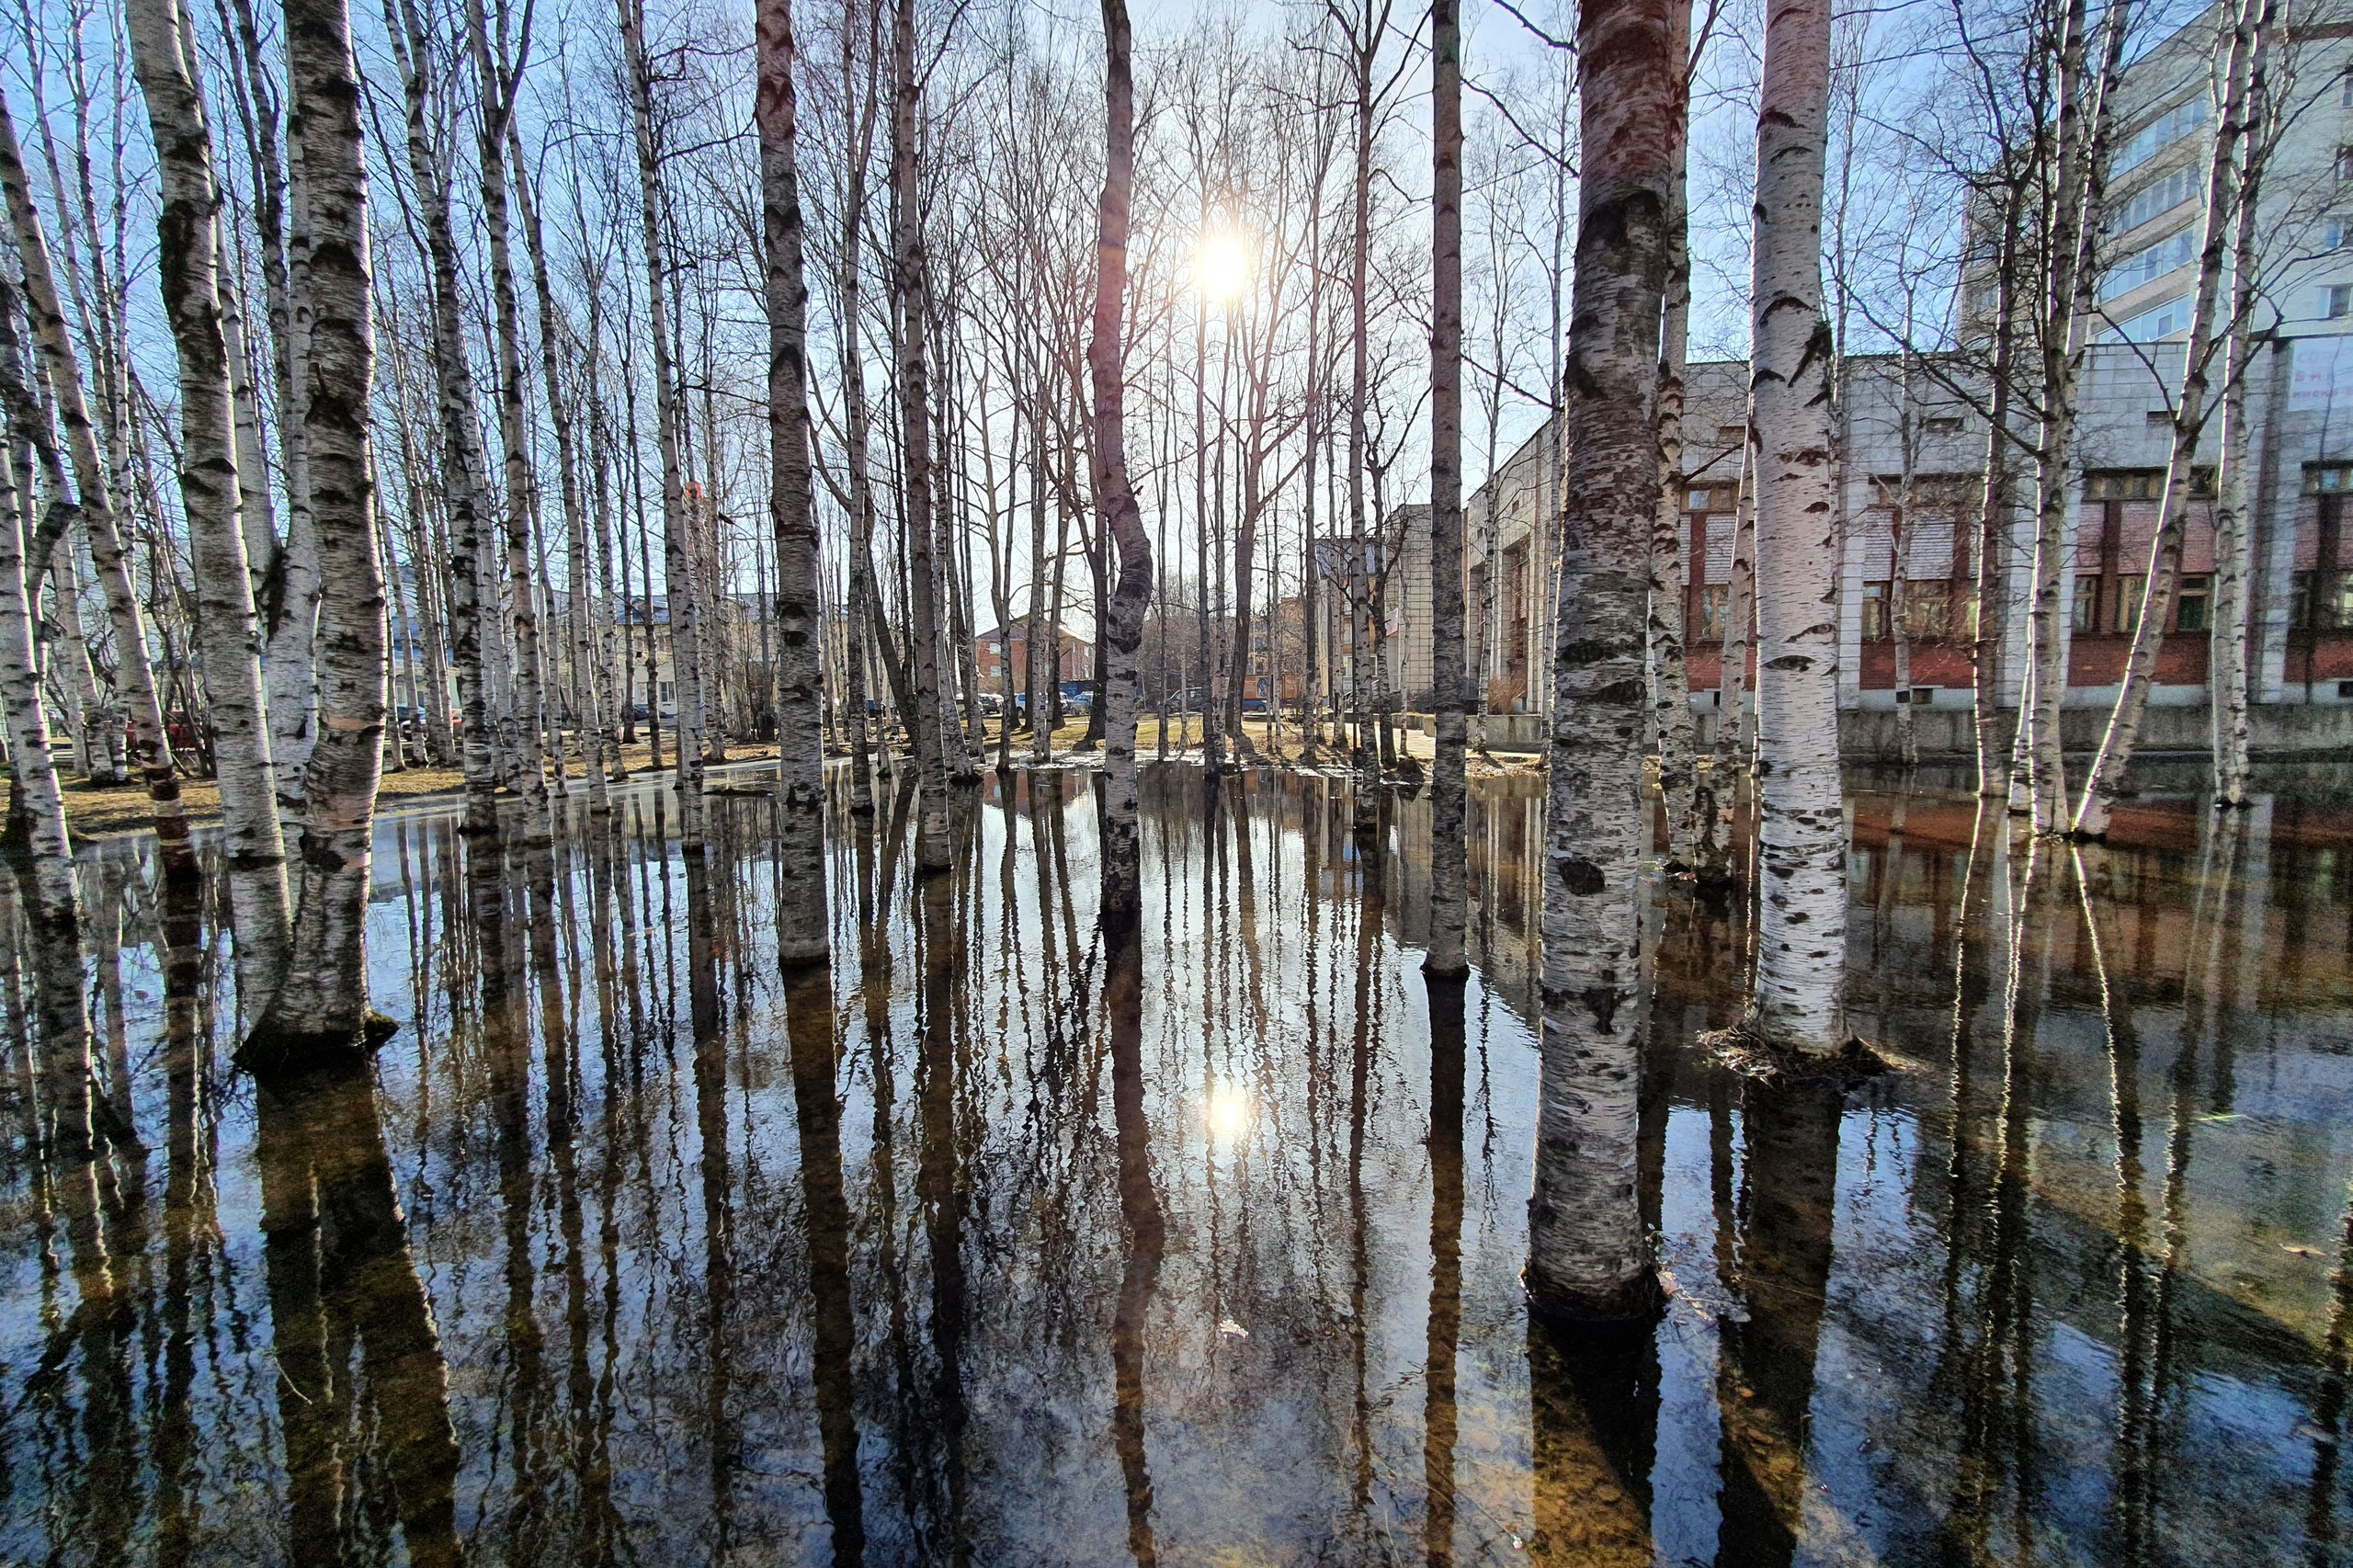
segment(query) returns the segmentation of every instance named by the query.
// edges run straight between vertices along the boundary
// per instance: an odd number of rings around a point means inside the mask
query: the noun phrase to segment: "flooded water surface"
[[[263,1090],[229,1067],[240,1027],[223,896],[169,893],[130,843],[86,857],[82,951],[45,952],[7,912],[0,1277],[0,1560],[30,1563],[2334,1563],[2350,1560],[2346,1443],[2353,1284],[2353,809],[2283,796],[2222,817],[2187,799],[2120,812],[2114,848],[2032,846],[1966,795],[1855,794],[1847,990],[1852,1025],[1892,1065],[1858,1085],[1755,1083],[1712,1065],[1698,1037],[1738,1017],[1747,931],[1737,912],[1662,881],[1651,905],[1639,1195],[1669,1293],[1656,1321],[1625,1331],[1532,1327],[1522,1293],[1535,1123],[1542,783],[1517,775],[1473,787],[1472,976],[1458,1017],[1424,985],[1427,803],[1393,800],[1362,836],[1342,782],[1269,772],[1216,785],[1175,766],[1145,772],[1146,917],[1132,938],[1097,928],[1097,805],[1085,773],[1039,773],[963,795],[951,871],[917,875],[907,797],[833,822],[831,971],[779,971],[773,800],[754,770],[714,797],[709,850],[682,854],[653,786],[537,849],[461,839],[454,814],[390,814],[380,828],[369,941],[376,1003],[401,1026],[369,1072]]]

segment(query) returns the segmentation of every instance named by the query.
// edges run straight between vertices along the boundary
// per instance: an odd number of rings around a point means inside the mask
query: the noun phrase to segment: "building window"
[[[1885,581],[1865,582],[1863,588],[1862,615],[1862,636],[1865,641],[1885,641],[1891,637],[1889,616],[1889,583]]]
[[[2333,581],[2325,585],[2315,608],[2320,629],[2335,631],[2353,630],[2353,571],[2339,570],[2333,574]]]
[[[2324,233],[2324,250],[2334,251],[2345,248],[2348,226],[2344,219],[2331,218],[2325,222]]]
[[[2141,574],[2120,575],[2115,597],[2113,620],[2110,629],[2116,634],[2130,634],[2136,631],[2145,590],[2145,578]]]
[[[2086,499],[2093,501],[2155,500],[2161,496],[2165,476],[2163,469],[2138,471],[2110,471],[2087,474],[2086,481]]]
[[[2316,463],[2304,466],[2306,494],[2337,494],[2353,491],[2353,464],[2338,463]]]
[[[1950,584],[1942,580],[1907,582],[1904,597],[1903,619],[1908,639],[1915,642],[1940,642],[1946,639],[1950,631]]]
[[[2104,301],[2143,285],[2189,264],[2195,256],[2195,229],[2186,225],[2172,234],[2145,246],[2111,267],[2101,280],[2100,298]]]
[[[2190,300],[2187,295],[2176,297],[2153,307],[2112,328],[2115,336],[2128,342],[2154,342],[2188,328]]]
[[[2186,575],[2180,580],[2175,619],[2175,631],[2187,634],[2205,633],[2210,628],[2211,578],[2205,575]]]
[[[1711,492],[1707,486],[1687,489],[1686,510],[1697,512],[1704,512],[1710,509]]]
[[[2340,182],[2353,180],[2353,147],[2339,147],[2333,166],[2335,176]]]
[[[2322,314],[2328,319],[2338,319],[2353,313],[2353,285],[2336,284],[2325,286],[2322,290]]]
[[[2314,572],[2304,570],[2293,572],[2289,609],[2289,627],[2294,630],[2304,630],[2311,626]]]
[[[1964,418],[1959,416],[1928,416],[1922,421],[1925,432],[1931,435],[1955,435],[1962,433],[1965,427]]]
[[[2136,133],[2125,146],[2111,169],[2111,179],[2147,161],[2167,147],[2196,132],[2209,119],[2209,107],[2205,97],[2200,93],[2165,111]]]
[[[1729,591],[1728,585],[1704,585],[1699,589],[1696,631],[1692,635],[1699,642],[1721,643],[1725,634],[1725,622]]]
[[[2098,611],[2100,594],[2100,578],[2096,574],[2079,575],[2075,580],[2072,629],[2076,634],[2092,634],[2099,629]]]
[[[2131,231],[2188,201],[2197,193],[2194,182],[2198,170],[2186,165],[2138,189],[2130,198],[2112,209],[2117,218],[2109,233],[2120,233]]]

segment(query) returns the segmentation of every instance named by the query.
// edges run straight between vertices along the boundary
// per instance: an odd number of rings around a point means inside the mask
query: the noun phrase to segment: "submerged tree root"
[[[1726,1028],[1701,1033],[1697,1041],[1715,1062],[1743,1076],[1764,1085],[1832,1081],[1847,1089],[1892,1071],[1890,1064],[1859,1038],[1850,1037],[1835,1053],[1806,1052],[1768,1040],[1750,1018]]]

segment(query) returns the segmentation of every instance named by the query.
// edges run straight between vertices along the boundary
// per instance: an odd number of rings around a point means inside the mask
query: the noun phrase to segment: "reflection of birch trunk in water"
[[[370,1077],[363,1072],[328,1072],[257,1091],[256,1158],[262,1172],[265,1244],[282,1415],[289,1421],[290,1539],[301,1562],[338,1562],[343,1460],[335,1443],[346,1422],[342,1403],[353,1385],[367,1388],[373,1419],[360,1423],[371,1463],[386,1474],[408,1560],[421,1568],[455,1568],[465,1555],[455,1528],[454,1489],[460,1455],[449,1413],[446,1368],[425,1292],[412,1261]],[[333,1377],[324,1354],[327,1343],[346,1344],[356,1332],[361,1349],[358,1386]]]
[[[964,967],[961,933],[951,910],[953,878],[929,875],[920,884],[925,988],[917,1085],[920,1131],[916,1196],[925,1216],[932,1289],[931,1324],[936,1373],[930,1418],[942,1449],[949,1537],[961,1551],[966,1480],[961,1350],[966,1316],[965,1278],[961,1250],[966,1198],[959,1166],[955,1099],[960,1056],[954,1012]]]
[[[1597,1318],[1639,1316],[1657,1300],[1635,1201],[1637,901],[1639,895],[1648,539],[1660,483],[1656,441],[1648,411],[1656,373],[1666,210],[1684,77],[1664,6],[1642,0],[1592,0],[1578,14],[1583,169],[1570,362],[1562,386],[1566,453],[1545,863],[1542,1049],[1527,1288],[1540,1312]]]
[[[2026,940],[2043,840],[2028,839],[2028,860],[2008,889],[2002,1060],[1990,1176],[1984,1191],[1961,1180],[1966,1127],[1956,1128],[1953,1248],[1979,1260],[1976,1299],[1966,1312],[1959,1298],[1965,1264],[1957,1257],[1949,1269],[1947,1341],[1953,1346],[1959,1387],[1950,1392],[1960,1432],[1946,1533],[1962,1555],[1984,1558],[1995,1529],[2006,1463],[2018,1465],[2018,1486],[2031,1486],[2026,1435],[2031,1426],[2032,1281],[2025,1253],[2031,1177],[2027,1087],[2032,1074],[2034,1040],[2049,980],[2050,923],[2037,920],[2037,973],[2029,975]],[[1960,1230],[1961,1214],[1973,1215],[1967,1236]]]
[[[2311,1406],[2313,1454],[2304,1527],[2308,1539],[2324,1547],[2336,1541],[2348,1387],[2353,1384],[2353,1189],[2349,1189],[2340,1226],[2339,1252],[2330,1278],[2331,1311],[2324,1346],[2322,1381]]]
[[[1527,1548],[1530,1562],[1587,1568],[1648,1568],[1655,1558],[1649,1521],[1660,1402],[1660,1369],[1652,1328],[1643,1322],[1583,1325],[1560,1334],[1531,1319],[1529,1333],[1530,1390],[1533,1535]]]
[[[1817,1079],[1747,1086],[1743,1104],[1746,1197],[1737,1283],[1746,1306],[1746,1321],[1722,1320],[1718,1384],[1723,1479],[1720,1561],[1760,1568],[1791,1562],[1802,1526],[1808,1419],[1831,1256],[1843,1091],[1834,1083]]]
[[[2141,1149],[2143,1128],[2139,1099],[2140,1053],[2131,995],[2112,981],[2108,966],[2082,849],[2070,854],[2100,1001],[2110,1066],[2111,1129],[2114,1142],[2117,1209],[2115,1233],[2120,1247],[2119,1403],[2112,1466],[2120,1562],[2141,1562],[2147,1558],[2152,1511],[2150,1434],[2153,1408],[2147,1336],[2150,1294],[2145,1248],[2147,1214]]]
[[[1113,1437],[1124,1481],[1131,1552],[1142,1568],[1157,1562],[1152,1517],[1153,1495],[1144,1441],[1143,1332],[1165,1248],[1165,1220],[1152,1176],[1143,1089],[1141,933],[1131,924],[1110,926],[1106,932],[1106,984],[1103,1003],[1109,1039],[1120,1208],[1129,1244],[1112,1328],[1115,1388]]]
[[[165,882],[160,892],[159,944],[164,999],[163,1062],[166,1097],[165,1253],[164,1288],[164,1394],[153,1454],[157,1480],[157,1561],[180,1563],[193,1560],[198,1520],[188,1496],[190,1466],[196,1456],[199,1428],[189,1407],[196,1372],[196,1334],[191,1311],[201,1237],[209,1225],[199,1208],[206,1191],[208,1162],[201,1120],[201,1081],[208,1068],[199,1020],[202,981],[201,896],[195,885]]]
[[[1461,1324],[1461,1229],[1464,1203],[1463,1132],[1465,1052],[1464,985],[1440,981],[1429,985],[1431,1032],[1431,1132],[1428,1145],[1432,1172],[1431,1272],[1426,1367],[1424,1548],[1432,1568],[1453,1562],[1456,1492],[1454,1450],[1457,1434],[1456,1361]]]
[[[1367,1382],[1367,1290],[1370,1266],[1363,1165],[1373,1051],[1378,1040],[1373,992],[1379,936],[1385,919],[1384,845],[1387,826],[1378,814],[1369,834],[1360,819],[1357,823],[1358,894],[1348,1118],[1347,1181],[1351,1242],[1350,1310],[1348,1325],[1354,1376],[1351,1496],[1356,1519],[1363,1521],[1370,1506],[1373,1463]],[[1360,802],[1364,792],[1359,781],[1356,793]]]
[[[706,1315],[703,1329],[708,1378],[704,1392],[710,1489],[716,1538],[713,1555],[723,1557],[732,1541],[733,1479],[737,1469],[735,1426],[729,1410],[732,1387],[729,1312],[733,1296],[732,1203],[724,1029],[718,971],[717,911],[706,855],[690,850],[684,857],[688,905],[689,1006],[702,1210]]]
[[[856,1335],[849,1276],[849,1213],[845,1195],[840,1148],[841,1112],[835,1090],[834,1015],[830,969],[814,965],[796,972],[786,988],[787,1026],[795,1096],[813,1313],[813,1369],[823,1456],[824,1506],[832,1532],[833,1562],[844,1568],[862,1562],[865,1537],[852,1369]]]
[[[36,1091],[45,1114],[47,1174],[51,1200],[63,1221],[78,1303],[54,1328],[42,1361],[62,1368],[68,1342],[77,1345],[83,1400],[75,1439],[79,1480],[98,1497],[130,1495],[139,1486],[131,1423],[133,1401],[127,1352],[135,1299],[108,1256],[108,1221],[131,1222],[136,1216],[114,1206],[124,1195],[100,1189],[102,1157],[93,1121],[107,1109],[92,1094],[91,1033],[80,944],[74,923],[50,924],[28,922],[40,1068]],[[124,1554],[116,1512],[110,1510],[95,1520],[94,1561],[116,1560]],[[136,1158],[140,1151],[121,1147],[128,1131],[108,1130],[119,1150]],[[139,1251],[123,1239],[125,1259]],[[28,880],[19,867],[19,889]]]
[[[506,1394],[518,1473],[529,1473],[539,1443],[538,1420],[543,1400],[544,1340],[535,1312],[537,1279],[532,1231],[537,1186],[531,1125],[529,1001],[529,983],[523,971],[524,948],[509,926],[508,888],[514,886],[518,903],[529,896],[523,891],[539,874],[531,863],[546,854],[542,845],[510,860],[493,840],[476,838],[470,858],[467,888],[476,936],[482,1011],[482,1055],[495,1153],[506,1296],[503,1317],[504,1352],[510,1371]],[[535,1499],[525,1494],[513,1527],[519,1541],[535,1540],[543,1522]]]

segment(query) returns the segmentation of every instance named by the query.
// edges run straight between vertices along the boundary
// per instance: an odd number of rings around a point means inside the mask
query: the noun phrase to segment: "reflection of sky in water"
[[[1091,799],[1081,778],[979,805],[958,872],[919,886],[886,802],[873,838],[834,841],[831,1060],[838,1153],[810,1141],[772,949],[778,869],[766,858],[765,801],[717,799],[709,864],[694,871],[648,830],[660,791],[633,791],[616,824],[474,881],[447,816],[395,816],[381,832],[369,940],[377,1002],[404,1025],[379,1062],[375,1123],[408,1224],[372,1290],[415,1279],[436,1335],[404,1374],[354,1366],[333,1411],[335,1512],[286,1475],[285,1320],[260,1232],[265,1187],[253,1090],[221,1069],[236,1021],[208,910],[199,1039],[214,1053],[200,1119],[176,1124],[153,889],[128,886],[119,849],[85,865],[87,892],[121,935],[87,943],[100,1088],[126,1081],[148,1161],[110,1163],[89,1225],[14,1124],[0,1188],[14,1221],[0,1263],[0,1382],[10,1505],[0,1559],[278,1561],[291,1540],[339,1536],[352,1562],[397,1560],[404,1540],[389,1432],[444,1384],[456,1443],[454,1527],[475,1562],[830,1560],[829,1509],[852,1497],[871,1562],[1123,1561],[1142,1506],[1163,1562],[1364,1562],[1419,1556],[1432,1466],[1453,1473],[1457,1562],[1614,1562],[1573,1549],[1609,1485],[1632,1497],[1658,1563],[2328,1561],[2342,1527],[2340,1261],[2353,1140],[2347,813],[2279,801],[2243,825],[2147,802],[2120,830],[2160,847],[2087,855],[2097,950],[2068,859],[2039,857],[2008,1013],[2006,925],[1973,916],[1957,948],[1973,821],[1966,801],[1858,797],[1848,969],[1855,1020],[1903,1069],[1825,1107],[1714,1075],[1690,1041],[1733,1015],[1742,933],[1685,900],[1662,915],[1643,1122],[1644,1203],[1674,1293],[1648,1346],[1532,1356],[1521,1297],[1535,1090],[1534,966],[1541,801],[1529,779],[1492,780],[1475,795],[1459,1215],[1432,1210],[1453,1145],[1435,1125],[1428,1004],[1417,970],[1427,806],[1397,804],[1387,853],[1354,844],[1345,801],[1310,779],[1231,787],[1219,805],[1178,772],[1147,775],[1141,1067],[1149,1177],[1167,1231],[1156,1270],[1140,1276],[1120,1199]],[[1429,1449],[1434,1222],[1461,1246],[1452,1450]],[[17,991],[0,993],[20,1113],[35,967],[20,956]],[[1113,1413],[1131,1373],[1141,1394],[1141,1471],[1118,1450]],[[813,1230],[812,1179],[832,1173],[847,1219],[838,1237]],[[1134,1358],[1112,1333],[1123,1287],[1147,1280]],[[823,1348],[813,1301],[847,1299],[846,1360]],[[1996,854],[1974,907],[2016,893],[2024,861]],[[83,1304],[93,1236],[119,1289],[104,1311]]]

